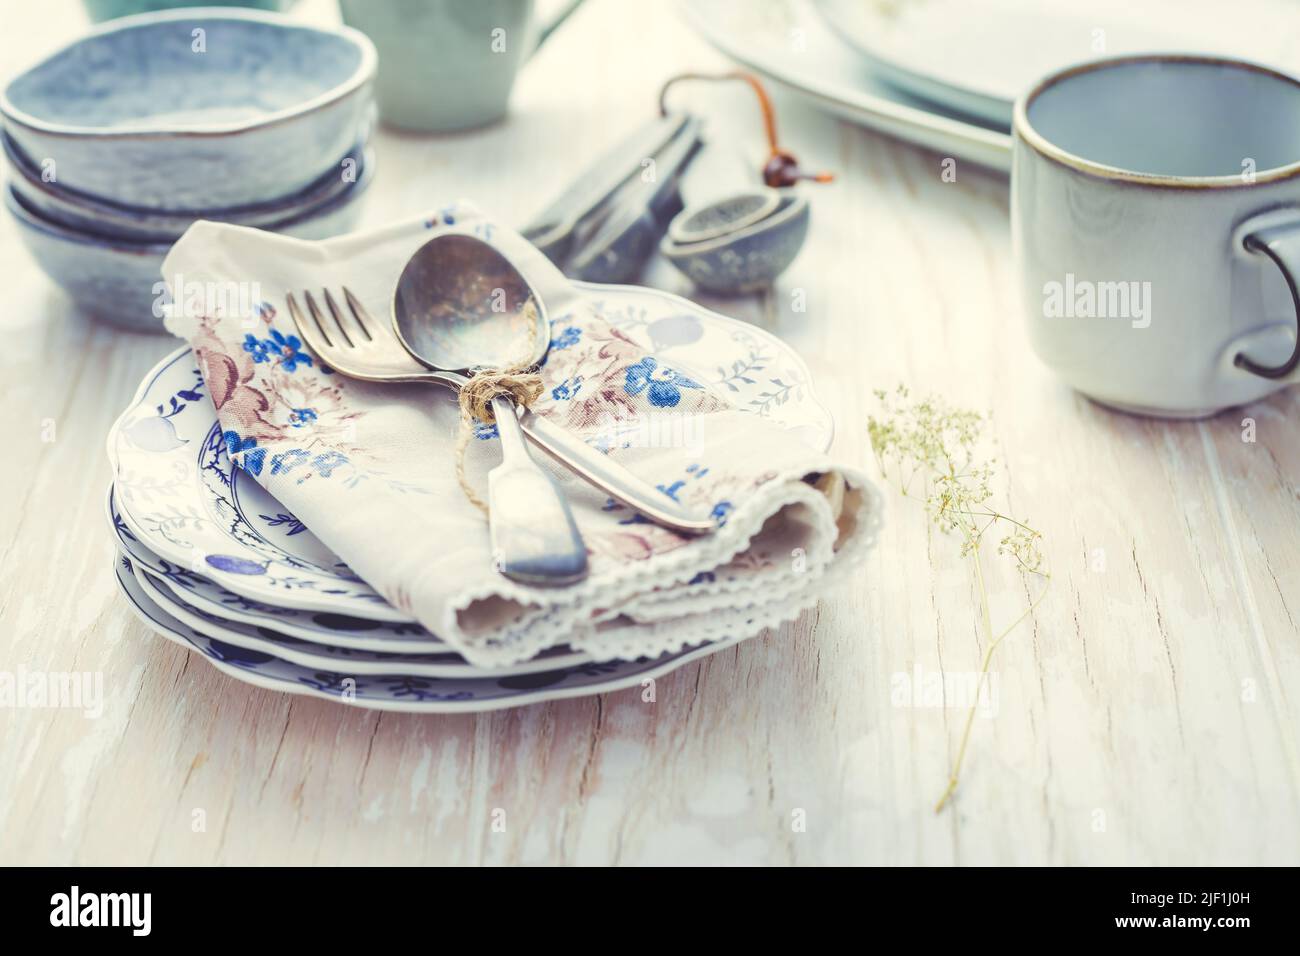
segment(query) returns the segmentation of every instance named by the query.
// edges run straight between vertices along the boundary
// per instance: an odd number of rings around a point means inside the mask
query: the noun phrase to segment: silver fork
[[[587,571],[587,552],[563,492],[529,455],[511,402],[499,396],[492,403],[503,453],[502,462],[489,473],[489,527],[494,566],[505,576],[521,583],[537,586],[569,585],[585,578]],[[366,370],[372,377],[381,374],[388,379],[443,382],[443,376],[428,369],[421,373],[402,370],[384,343],[388,336],[376,325],[349,290],[343,292],[349,306],[350,320],[327,289],[324,293],[327,316],[309,291],[302,294],[311,320],[307,320],[292,293],[285,299],[301,337],[322,361],[347,375]]]
[[[304,293],[312,317],[305,316],[291,294],[287,297],[288,307],[302,340],[328,365],[350,377],[377,382],[420,382],[441,384],[459,390],[469,379],[456,373],[431,370],[410,356],[389,326],[379,324],[351,291],[343,286],[342,295],[347,307],[346,317],[327,288],[323,293],[328,320],[319,307],[311,308],[314,298]],[[691,514],[609,456],[598,451],[567,430],[526,409],[519,412],[519,423],[528,440],[616,501],[626,505],[653,522],[678,533],[691,536],[711,533],[716,527],[713,520]],[[324,333],[330,320],[337,324],[340,339],[353,320],[361,331],[337,345]]]

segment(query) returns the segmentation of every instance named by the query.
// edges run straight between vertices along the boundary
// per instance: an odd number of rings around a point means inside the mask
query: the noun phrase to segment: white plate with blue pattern
[[[183,647],[201,653],[215,668],[240,681],[274,691],[304,695],[371,709],[426,713],[469,713],[521,706],[556,699],[598,694],[641,686],[701,657],[733,645],[736,639],[702,646],[650,660],[592,663],[526,674],[457,679],[395,675],[357,675],[348,668],[317,669],[292,663],[260,651],[237,647],[182,622],[150,599],[136,579],[131,558],[120,553],[115,562],[115,576],[133,612],[146,626]]]
[[[114,468],[114,499],[123,522],[148,550],[179,568],[202,569],[203,575],[236,593],[266,605],[327,612],[390,622],[413,622],[410,616],[398,611],[357,575],[254,479],[231,461],[221,428],[189,347],[182,347],[149,373],[131,405],[108,434],[108,453]]]
[[[229,590],[192,569],[163,559],[146,547],[126,523],[115,504],[114,489],[110,487],[107,499],[107,516],[121,550],[186,601],[205,612],[227,620],[273,630],[287,636],[345,649],[405,654],[434,654],[451,652],[447,644],[417,623],[379,621],[331,612],[302,610],[264,603]]]
[[[198,572],[221,588],[259,605],[399,624],[414,623],[359,577],[253,478],[232,463],[223,433],[189,348],[183,346],[148,373],[132,402],[108,434],[107,446],[114,473],[114,495],[123,523],[146,550],[174,566]],[[576,283],[598,302],[612,325],[650,354],[672,354],[675,363],[736,407],[781,425],[815,448],[828,449],[833,435],[833,418],[813,393],[810,373],[801,358],[779,339],[749,324],[708,311],[684,298],[651,289]]]
[[[172,564],[151,553],[128,528],[115,507],[111,486],[106,509],[120,552],[133,560],[137,578],[148,575],[142,585],[153,600],[184,622],[232,644],[269,653],[300,664],[331,667],[346,657],[352,669],[372,673],[399,673],[417,676],[463,677],[519,674],[587,663],[591,655],[561,645],[547,650],[534,659],[504,668],[489,669],[473,667],[445,643],[419,625],[350,618],[338,614],[300,611],[264,605],[230,592],[193,571]]]
[[[233,622],[189,604],[166,580],[156,575],[138,562],[133,562],[137,582],[148,598],[182,623],[213,638],[246,650],[269,654],[285,661],[318,670],[345,669],[356,676],[395,675],[406,677],[466,678],[516,676],[585,665],[591,661],[590,655],[561,647],[550,649],[523,663],[495,669],[479,668],[468,663],[458,654],[449,650],[436,654],[415,655],[383,653],[320,644],[280,634],[270,629]]]

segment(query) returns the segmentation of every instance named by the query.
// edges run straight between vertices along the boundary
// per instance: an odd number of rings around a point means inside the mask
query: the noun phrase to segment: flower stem
[[[1006,628],[991,640],[983,656],[982,666],[976,689],[976,699],[972,704],[968,712],[957,756],[946,788],[935,806],[935,814],[940,813],[957,787],[978,704],[978,696],[987,678],[993,654],[1003,639],[1034,611],[1046,595],[1051,578],[1046,578],[1048,582],[1029,606]],[[986,597],[977,552],[975,552],[975,564],[981,588],[981,600],[984,605],[986,628],[989,620]]]

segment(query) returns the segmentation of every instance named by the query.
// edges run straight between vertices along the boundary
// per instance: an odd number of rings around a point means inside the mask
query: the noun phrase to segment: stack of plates
[[[1046,73],[1097,57],[1156,51],[1217,54],[1258,61],[1280,69],[1300,69],[1300,17],[1296,17],[1293,0],[1249,0],[1227,5],[1218,0],[1093,0],[1085,5],[1073,0],[773,0],[760,4],[742,4],[727,0],[683,0],[688,21],[714,46],[755,72],[842,117],[936,151],[997,169],[1011,169],[1010,125],[1013,101]]]
[[[470,665],[448,645],[387,602],[242,469],[233,466],[215,412],[190,350],[182,347],[151,371],[107,438],[114,482],[107,499],[107,516],[119,548],[116,576],[131,606],[151,629],[196,652],[235,678],[267,688],[325,698],[371,708],[431,712],[480,711],[634,686],[736,642],[727,640],[648,660],[595,660],[591,655],[560,646],[513,667],[485,669]],[[673,363],[738,406],[782,426],[815,447],[827,449],[833,436],[830,414],[814,397],[807,367],[783,342],[752,326],[707,311],[668,293],[640,288],[615,327],[646,350],[673,354]],[[602,287],[613,298],[634,294],[628,287]]]

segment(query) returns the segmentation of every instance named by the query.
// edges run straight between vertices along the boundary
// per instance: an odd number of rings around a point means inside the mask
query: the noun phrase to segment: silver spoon
[[[523,364],[531,367],[541,362],[549,347],[549,327],[542,303],[516,268],[492,246],[471,236],[453,234],[434,237],[417,250],[402,270],[393,299],[393,323],[403,345],[414,358],[434,370],[465,375]],[[565,497],[555,481],[529,456],[514,401],[507,395],[495,395],[490,402],[503,448],[503,462],[489,473],[489,519],[493,556],[501,573],[513,580],[533,585],[565,585],[583,579],[587,572],[587,553]]]

